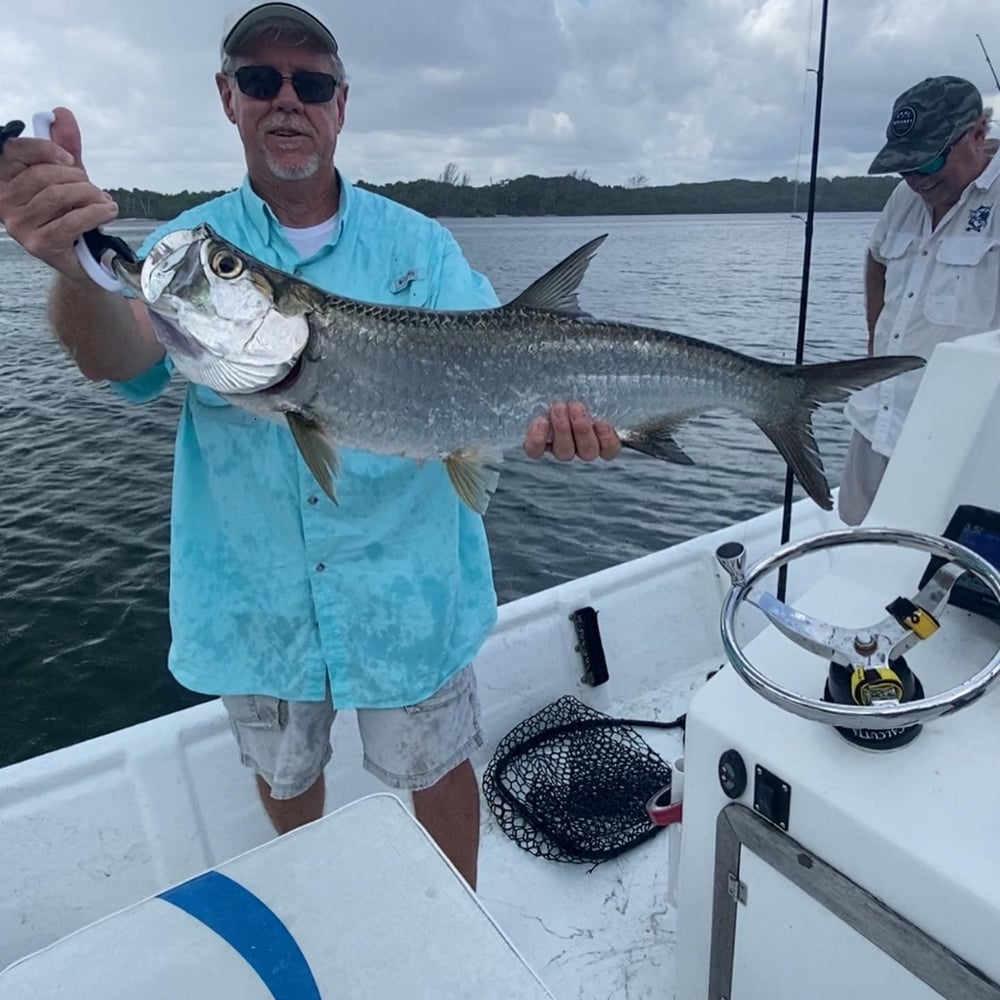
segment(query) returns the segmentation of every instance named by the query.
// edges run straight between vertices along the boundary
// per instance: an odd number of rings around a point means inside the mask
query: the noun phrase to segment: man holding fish
[[[137,262],[112,254],[109,266],[133,299],[92,286],[74,257],[73,238],[115,219],[115,207],[87,178],[80,164],[80,136],[71,114],[58,110],[50,141],[10,138],[0,158],[0,214],[13,238],[59,272],[51,298],[52,325],[85,376],[109,381],[124,398],[143,403],[160,395],[175,371],[190,381],[177,435],[171,532],[171,672],[187,688],[221,696],[274,827],[281,833],[322,815],[331,723],[338,708],[357,708],[366,767],[393,787],[412,790],[417,817],[473,887],[478,849],[478,787],[468,756],[481,743],[471,662],[496,621],[496,602],[482,514],[497,480],[496,464],[504,450],[521,444],[530,457],[612,459],[623,445],[668,462],[690,463],[672,435],[684,419],[725,406],[753,419],[790,464],[810,497],[829,510],[833,505],[810,423],[815,407],[924,363],[918,357],[870,358],[808,366],[773,364],[667,331],[597,320],[580,312],[576,289],[603,236],[581,247],[503,307],[443,226],[350,184],[333,167],[349,89],[336,40],[322,20],[291,3],[253,5],[226,20],[216,81],[224,112],[242,137],[248,171],[243,187],[184,213],[148,237]]]
[[[246,764],[255,770],[262,800],[276,829],[282,833],[321,816],[324,800],[323,768],[330,757],[330,727],[337,708],[357,708],[367,767],[392,787],[412,790],[416,815],[471,885],[475,886],[478,843],[478,787],[468,757],[481,741],[471,661],[495,622],[496,602],[483,519],[460,502],[440,465],[346,451],[336,505],[322,495],[287,429],[234,408],[204,386],[190,386],[177,435],[171,537],[170,668],[183,686],[223,697]],[[335,37],[321,19],[292,4],[250,5],[226,19],[216,82],[224,113],[241,135],[248,172],[243,188],[193,212],[260,259],[320,286],[371,301],[443,309],[490,307],[498,303],[489,282],[471,269],[451,235],[440,224],[350,185],[334,168],[334,153],[345,116],[348,86]],[[173,370],[141,301],[102,290],[83,273],[72,249],[74,237],[115,220],[118,207],[89,180],[82,166],[80,133],[70,111],[57,109],[51,141],[11,138],[0,155],[0,215],[14,239],[58,272],[50,297],[51,326],[86,377],[109,382],[125,399],[146,402],[164,391]],[[530,456],[612,458],[621,446],[609,424],[592,422],[581,405],[560,404],[528,427],[524,448]],[[147,241],[144,252],[186,219],[167,224]]]

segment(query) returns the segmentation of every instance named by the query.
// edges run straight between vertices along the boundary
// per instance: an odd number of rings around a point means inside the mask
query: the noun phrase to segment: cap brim
[[[887,145],[877,154],[869,166],[867,171],[868,175],[876,175],[897,172],[897,168],[893,165],[899,157],[897,152],[893,150]]]
[[[902,150],[887,143],[874,158],[866,173],[872,175],[898,173],[916,169],[934,159],[938,153],[912,149]]]

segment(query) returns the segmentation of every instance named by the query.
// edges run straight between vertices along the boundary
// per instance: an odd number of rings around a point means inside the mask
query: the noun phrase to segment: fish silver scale
[[[310,360],[290,390],[271,399],[283,409],[294,409],[325,425],[334,439],[344,446],[420,458],[485,447],[510,448],[521,444],[531,420],[557,401],[582,401],[594,418],[606,419],[622,433],[653,420],[680,418],[724,406],[752,417],[781,405],[767,374],[774,366],[719,347],[655,329],[571,318],[512,306],[478,312],[435,312],[334,302],[312,313],[310,341],[305,353]]]

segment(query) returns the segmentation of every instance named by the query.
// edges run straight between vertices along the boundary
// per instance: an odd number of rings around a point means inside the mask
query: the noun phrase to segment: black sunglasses
[[[938,155],[933,159],[918,167],[907,170],[898,171],[901,177],[905,177],[909,175],[918,174],[924,176],[932,175],[943,169],[946,164],[951,151],[953,150],[958,140],[948,146]]]
[[[901,177],[916,174],[924,176],[935,174],[944,168],[952,151],[974,127],[970,127],[964,131],[933,159],[918,167],[907,170],[899,171]]]
[[[334,76],[322,72],[306,70],[295,70],[290,76],[283,74],[273,66],[265,65],[249,65],[238,68],[233,74],[242,93],[253,99],[265,101],[273,100],[279,93],[285,80],[291,80],[296,95],[304,104],[322,104],[331,100],[335,92],[338,82]]]

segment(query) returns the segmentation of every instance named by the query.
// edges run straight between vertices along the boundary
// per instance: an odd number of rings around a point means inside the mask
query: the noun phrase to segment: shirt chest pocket
[[[938,324],[969,328],[969,332],[982,332],[993,326],[1000,289],[1000,245],[994,236],[963,235],[943,238],[938,246],[929,278],[925,303],[925,313],[928,320]]]
[[[886,271],[884,301],[890,302],[901,298],[904,292],[911,265],[908,254],[916,239],[912,233],[898,232],[887,236],[881,246],[878,247],[878,254],[885,262]]]

